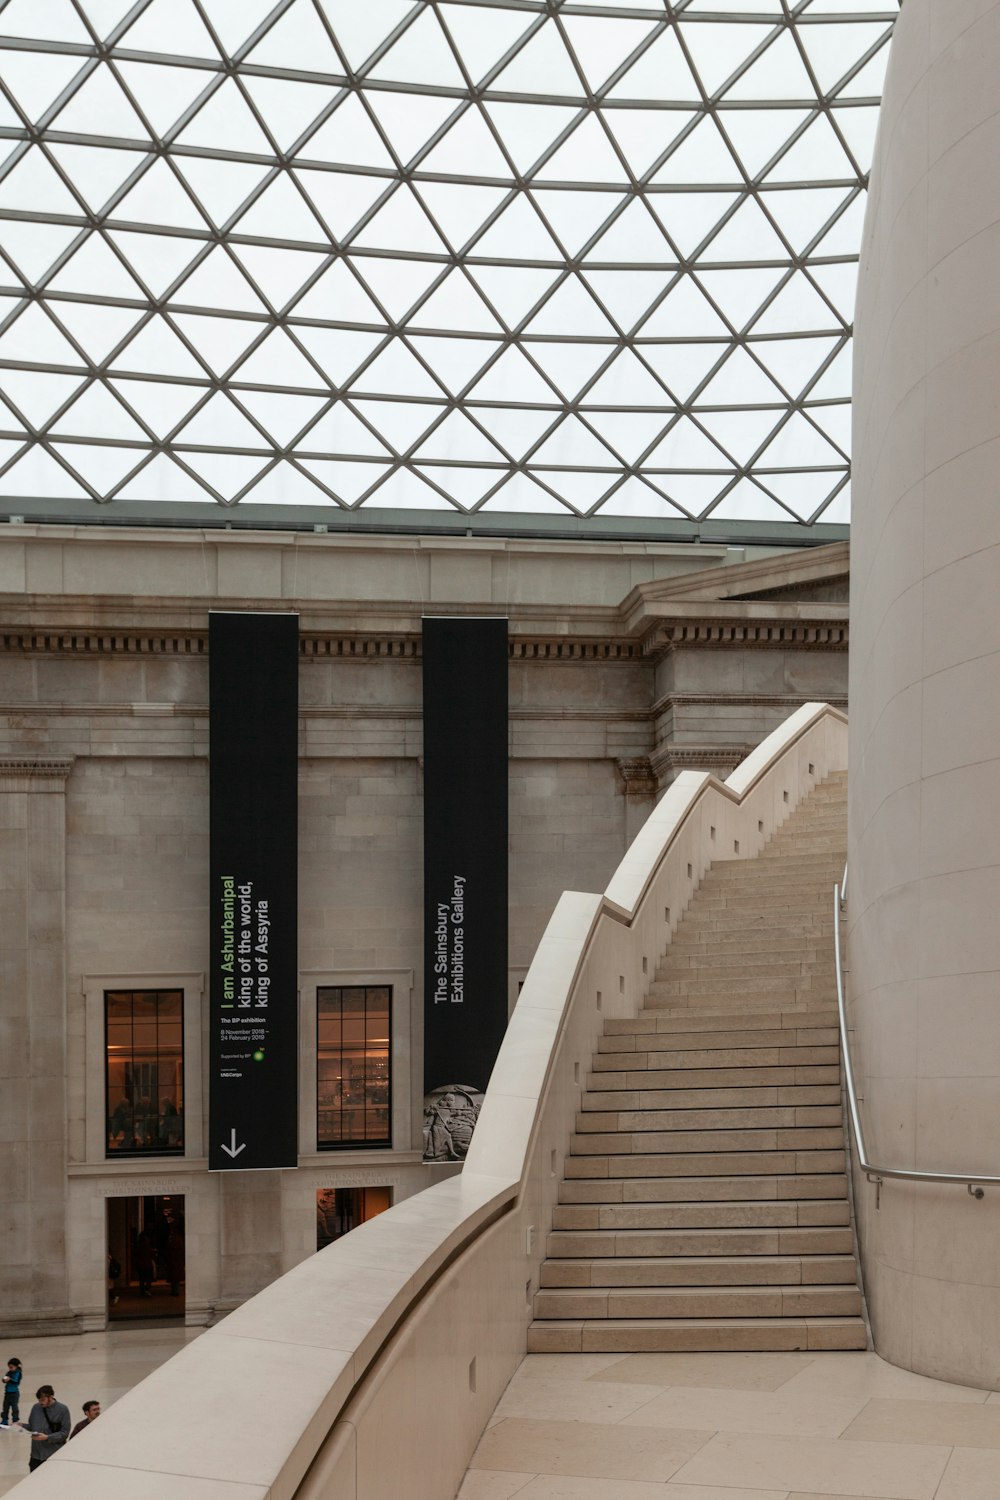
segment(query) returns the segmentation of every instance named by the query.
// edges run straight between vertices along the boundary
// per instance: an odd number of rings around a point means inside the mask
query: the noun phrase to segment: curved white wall
[[[907,0],[895,33],[868,210],[857,310],[852,584],[849,962],[858,1069],[871,1157],[888,1165],[1000,1174],[1000,235],[1000,0]],[[1000,1190],[977,1203],[960,1187],[884,1185],[877,1211],[874,1188],[861,1183],[857,1200],[875,1348],[894,1363],[957,1381],[1000,1388]]]

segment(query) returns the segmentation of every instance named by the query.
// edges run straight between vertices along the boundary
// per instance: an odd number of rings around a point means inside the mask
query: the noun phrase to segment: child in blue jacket
[[[4,1388],[1,1427],[6,1428],[19,1422],[19,1395],[23,1372],[20,1359],[12,1356],[7,1363],[7,1369],[3,1377]]]

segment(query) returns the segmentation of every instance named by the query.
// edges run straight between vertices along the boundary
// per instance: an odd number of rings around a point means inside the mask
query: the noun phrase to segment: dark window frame
[[[104,1155],[106,1160],[133,1159],[147,1159],[151,1157],[184,1157],[186,1150],[186,1116],[187,1094],[185,1039],[185,990],[175,986],[148,988],[117,986],[103,990],[103,1061],[105,1106],[104,1111]],[[126,994],[132,997],[132,1027],[135,1023],[134,997],[142,995],[175,995],[179,997],[181,1106],[179,1113],[181,1121],[181,1143],[176,1146],[153,1145],[145,1146],[131,1145],[112,1148],[109,1142],[111,1113],[109,1062],[109,997]],[[158,1114],[160,1089],[155,1106]]]
[[[316,1148],[318,1152],[393,1149],[393,1075],[392,1058],[394,985],[382,982],[362,983],[317,984],[316,993]],[[321,1123],[324,1110],[320,1103],[321,1080],[320,1075],[321,1053],[320,1030],[322,1018],[322,998],[325,993],[338,992],[342,995],[346,990],[363,990],[366,996],[364,1012],[366,1033],[368,1021],[367,992],[376,990],[387,994],[386,1022],[388,1038],[385,1049],[385,1104],[377,1107],[385,1109],[385,1137],[354,1137],[337,1140],[324,1140]],[[346,1109],[341,1104],[341,1120],[345,1119]],[[344,1057],[344,1046],[341,1038],[340,1057]],[[366,1096],[370,1085],[367,1076],[365,1082]],[[368,1108],[366,1103],[365,1114],[367,1119]],[[341,1000],[341,1018],[343,1013]]]

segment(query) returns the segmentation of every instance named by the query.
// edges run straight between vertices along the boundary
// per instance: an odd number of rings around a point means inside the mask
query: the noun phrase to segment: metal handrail
[[[977,1199],[984,1198],[984,1189],[980,1184],[1000,1187],[1000,1175],[942,1173],[883,1166],[869,1160],[865,1143],[851,1056],[847,1019],[841,947],[840,918],[846,897],[847,869],[846,864],[841,883],[834,886],[834,944],[839,1028],[849,1115],[857,1152],[857,1166],[877,1188],[876,1206],[878,1207],[882,1183],[885,1179],[912,1182],[931,1182],[966,1186],[970,1195]]]

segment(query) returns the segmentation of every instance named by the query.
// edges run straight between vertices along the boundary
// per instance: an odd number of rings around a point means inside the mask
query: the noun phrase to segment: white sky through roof
[[[849,343],[865,187],[896,0],[565,0],[277,0],[8,0],[0,9],[0,506],[55,515],[90,499],[98,516],[141,516],[143,504],[278,505],[303,514],[359,508],[689,520],[844,521],[849,468]]]

